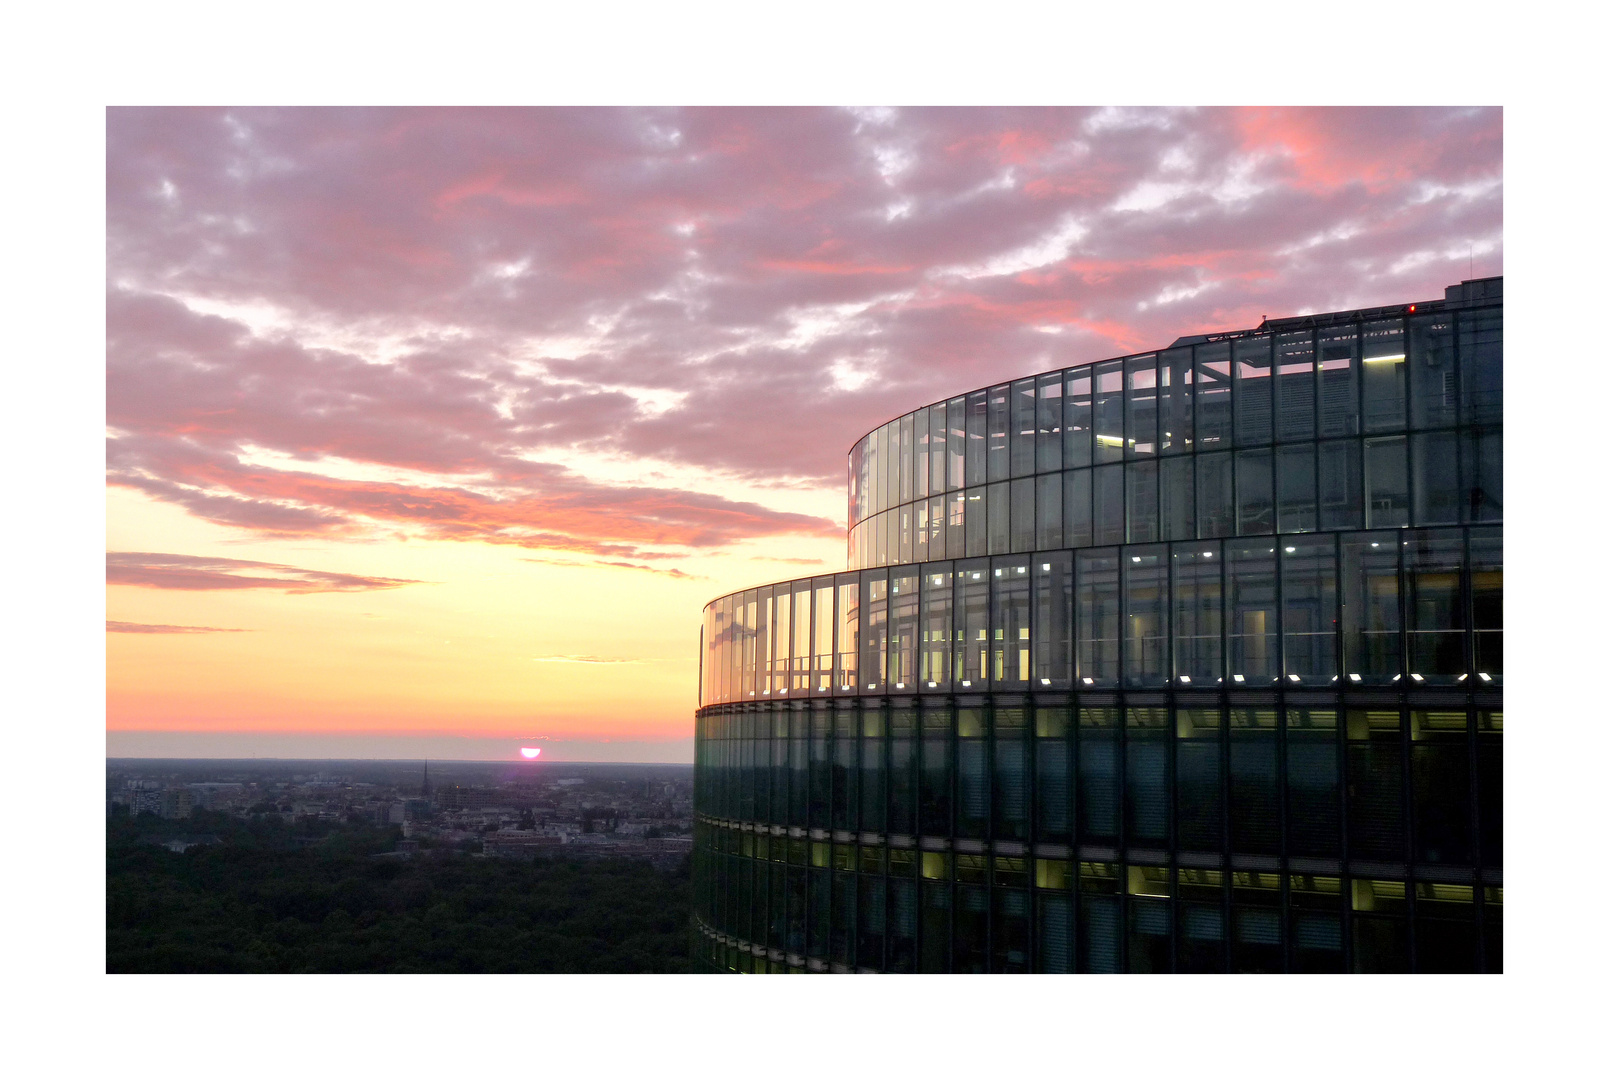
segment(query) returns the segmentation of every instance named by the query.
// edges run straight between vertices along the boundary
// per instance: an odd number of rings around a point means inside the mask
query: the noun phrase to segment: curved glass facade
[[[707,605],[696,746],[696,939],[712,967],[748,971],[1501,970],[1502,404],[1501,278],[1454,285],[1442,301],[1267,322],[1257,330],[1184,340],[1165,350],[1048,373],[942,401],[888,423],[858,442],[850,457],[850,570],[738,592]]]

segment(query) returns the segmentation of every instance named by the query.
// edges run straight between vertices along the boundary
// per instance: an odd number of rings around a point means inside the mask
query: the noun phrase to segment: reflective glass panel
[[[1077,628],[1078,644],[1078,678],[1081,685],[1114,685],[1118,677],[1118,655],[1120,639],[1120,599],[1118,573],[1118,551],[1114,549],[1080,551],[1076,555],[1077,577],[1076,595],[1078,602]]]
[[[1168,682],[1168,554],[1165,545],[1124,548],[1121,566],[1123,573],[1126,640],[1124,682],[1130,687],[1161,686]]]
[[[1174,583],[1174,671],[1176,681],[1183,686],[1216,687],[1222,680],[1222,619],[1221,554],[1218,543],[1194,543],[1173,545]]]
[[[1195,351],[1196,446],[1198,450],[1215,450],[1232,446],[1232,366],[1228,341],[1197,345]]]
[[[922,662],[921,679],[925,688],[939,688],[948,689],[950,681],[950,662],[952,631],[951,611],[953,576],[949,563],[924,565],[922,576]]]
[[[1275,341],[1277,372],[1277,407],[1278,411],[1277,434],[1280,441],[1310,439],[1315,433],[1316,380],[1314,339],[1311,331],[1279,333]]]
[[[1278,680],[1278,612],[1276,604],[1275,552],[1272,540],[1236,540],[1225,543],[1226,577],[1228,596],[1228,652],[1231,684],[1268,685]]]
[[[995,689],[1027,689],[1030,683],[1033,651],[1030,630],[1030,611],[1031,583],[1028,555],[993,559],[990,631],[990,680]]]
[[[1318,430],[1322,437],[1359,434],[1359,411],[1357,395],[1357,327],[1350,325],[1324,328],[1318,331],[1319,396],[1318,413]]]

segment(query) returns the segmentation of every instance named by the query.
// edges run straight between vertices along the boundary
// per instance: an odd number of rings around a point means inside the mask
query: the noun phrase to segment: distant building
[[[560,837],[533,832],[509,831],[485,834],[482,838],[484,852],[487,856],[505,858],[525,858],[551,851],[565,843]]]

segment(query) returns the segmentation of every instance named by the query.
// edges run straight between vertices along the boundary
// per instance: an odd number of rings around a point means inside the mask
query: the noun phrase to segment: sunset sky
[[[736,588],[844,566],[845,454],[876,423],[946,395],[1067,364],[1164,345],[1183,334],[1250,327],[1263,318],[1440,297],[1446,284],[1503,272],[1503,123],[1500,109],[1220,110],[112,109],[107,112],[107,751],[109,755],[514,758],[524,744],[558,760],[690,761],[702,604]]]

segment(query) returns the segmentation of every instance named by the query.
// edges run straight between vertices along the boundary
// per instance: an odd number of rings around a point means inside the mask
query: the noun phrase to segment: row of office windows
[[[856,568],[1025,551],[1217,537],[1501,521],[1503,508],[1501,428],[1319,442],[1102,465],[964,488],[878,513],[852,526],[848,538],[848,566]]]
[[[1501,423],[1502,405],[1502,307],[1493,307],[1333,324],[1325,327],[1227,338],[1047,373],[939,402],[890,422],[864,437],[850,452],[848,517],[852,526],[880,511],[945,492],[1041,473],[1175,454],[1346,436]]]
[[[710,711],[700,717],[695,752],[695,807],[701,820],[742,822],[759,829],[820,835],[954,838],[1014,848],[1050,844],[1114,851],[1191,852],[1212,858],[1311,859],[1372,864],[1499,867],[1502,863],[1502,712],[1494,709],[1248,705],[1151,705],[960,706],[935,701],[921,707],[745,707],[738,712]]]
[[[855,571],[769,586],[724,597],[706,606],[700,704],[805,696],[1085,687],[1317,687],[1373,685],[1495,687],[1502,681],[1502,539],[1500,526],[1273,536],[1034,553]]]
[[[1105,862],[974,855],[837,846],[806,864],[778,859],[775,840],[746,857],[703,844],[695,855],[695,954],[713,969],[765,973],[818,971],[919,972],[1449,972],[1502,971],[1502,886],[1381,878],[1163,867]]]

